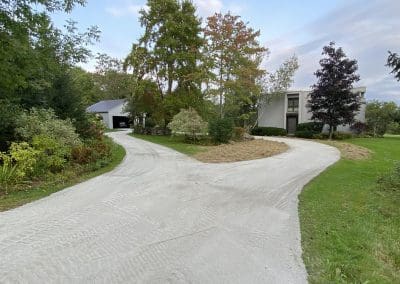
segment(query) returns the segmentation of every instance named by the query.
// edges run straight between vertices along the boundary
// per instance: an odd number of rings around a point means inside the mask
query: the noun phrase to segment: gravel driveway
[[[203,164],[167,148],[130,137],[123,131],[108,134],[127,149],[127,156],[121,165],[113,171],[24,206],[0,214],[0,283],[217,283],[306,283],[306,272],[301,257],[300,235],[297,208],[297,195],[305,184],[327,167],[339,159],[339,151],[329,146],[302,140],[278,138],[273,139],[287,143],[290,147],[289,151],[271,158],[226,164]]]

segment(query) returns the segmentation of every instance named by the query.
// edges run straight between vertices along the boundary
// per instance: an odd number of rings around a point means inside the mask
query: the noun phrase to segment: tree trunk
[[[223,82],[222,84],[223,76],[223,65],[222,67],[223,62],[222,58],[222,54],[221,53],[220,62],[220,79],[219,83],[220,93],[219,95],[220,115],[221,120],[223,117]]]
[[[332,140],[333,134],[333,130],[334,130],[333,126],[330,125],[329,128],[329,140]]]

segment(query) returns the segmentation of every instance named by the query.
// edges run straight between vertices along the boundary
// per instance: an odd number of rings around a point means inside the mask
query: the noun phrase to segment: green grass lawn
[[[61,190],[65,188],[84,181],[112,170],[121,163],[126,153],[123,147],[113,142],[111,162],[105,166],[97,170],[78,175],[72,170],[63,172],[63,173],[55,176],[50,180],[40,184],[39,186],[34,186],[26,190],[12,191],[6,195],[0,196],[0,211],[8,210],[22,205],[47,196],[53,193]]]
[[[390,192],[379,190],[376,182],[380,175],[390,172],[396,160],[400,160],[400,137],[386,137],[374,139],[354,139],[345,141],[371,149],[374,153],[370,159],[361,161],[354,161],[342,159],[320,175],[307,185],[299,197],[300,201],[299,208],[302,238],[303,256],[311,283],[400,283],[400,191]]]
[[[164,136],[150,135],[134,134],[130,134],[131,136],[154,143],[162,145],[173,149],[177,151],[190,156],[206,150],[206,146],[204,146],[197,144],[190,144],[185,142],[183,136]]]

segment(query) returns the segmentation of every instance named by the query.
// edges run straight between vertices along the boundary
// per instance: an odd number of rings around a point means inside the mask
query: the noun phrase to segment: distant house
[[[104,100],[94,104],[90,106],[86,109],[88,112],[97,114],[101,116],[106,126],[111,129],[116,128],[124,128],[129,127],[129,113],[125,112],[124,108],[126,107],[127,101],[123,99],[119,99],[117,100]]]
[[[285,95],[273,98],[270,102],[261,104],[258,111],[258,125],[262,127],[277,127],[286,129],[289,134],[294,134],[299,123],[312,122],[311,118],[312,114],[309,112],[309,108],[307,107],[309,95],[312,91],[288,91]],[[362,104],[360,110],[355,118],[358,121],[365,122],[365,108],[366,106],[364,96],[366,89],[364,86],[359,88],[355,88],[351,91],[362,94]],[[350,125],[343,126],[338,126],[337,131],[350,132]]]

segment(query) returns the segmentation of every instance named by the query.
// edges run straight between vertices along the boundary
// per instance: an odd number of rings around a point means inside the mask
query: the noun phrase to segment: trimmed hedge
[[[251,130],[251,134],[253,135],[260,136],[286,136],[287,134],[287,133],[286,129],[274,127],[256,127]]]
[[[301,123],[297,125],[296,132],[299,131],[310,131],[315,133],[321,133],[324,125],[322,122],[310,122],[306,123]]]
[[[322,131],[324,124],[321,122],[309,122],[305,123],[302,123],[298,124],[296,129],[295,136],[301,138],[305,138],[309,139],[316,138],[316,136],[320,135]]]
[[[298,130],[295,132],[295,136],[299,138],[305,138],[310,139],[314,138],[315,132],[308,130]]]
[[[228,143],[229,141],[232,137],[234,128],[234,124],[232,119],[228,118],[219,118],[209,121],[208,127],[209,133],[209,134],[212,138],[212,140],[216,143]]]

